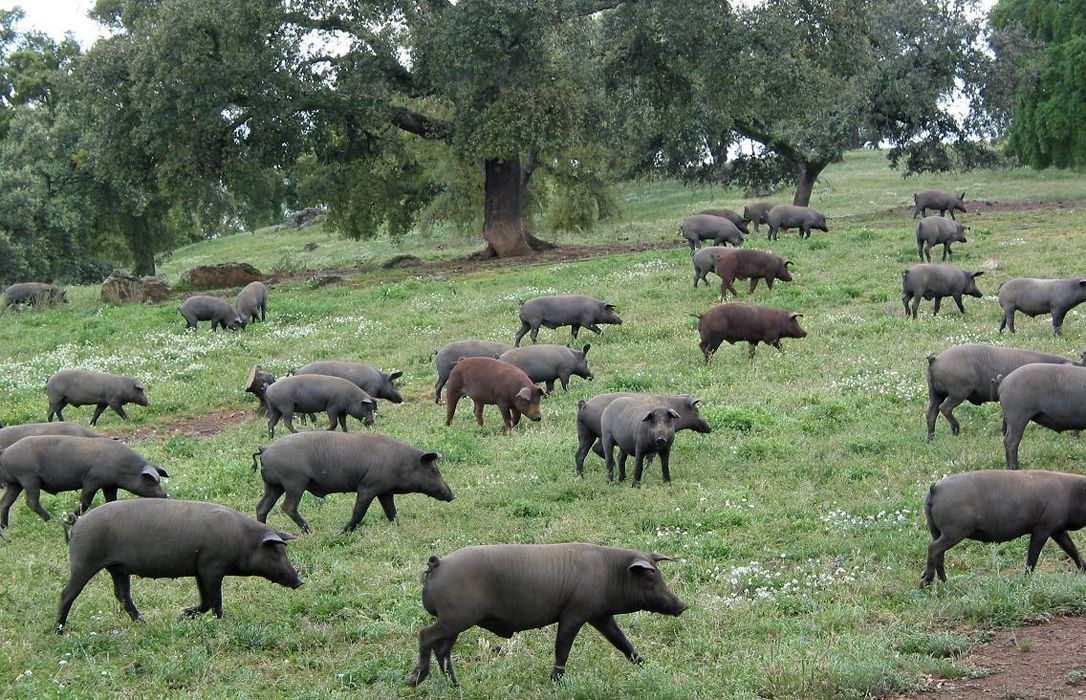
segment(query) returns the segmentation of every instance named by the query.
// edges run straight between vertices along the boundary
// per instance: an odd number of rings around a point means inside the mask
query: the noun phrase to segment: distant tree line
[[[658,176],[742,186],[755,193],[795,186],[794,202],[807,204],[822,170],[852,147],[889,144],[891,162],[908,173],[970,167],[1000,158],[989,144],[1009,133],[1010,153],[1038,166],[1082,164],[1084,131],[1061,131],[1057,106],[1083,110],[1073,73],[1060,62],[1083,59],[1082,0],[1002,0],[994,12],[990,49],[987,23],[968,0],[775,0],[738,8],[722,1],[586,0],[311,0],[305,3],[261,0],[98,0],[92,14],[112,31],[88,48],[20,30],[21,10],[0,11],[0,279],[96,279],[116,263],[143,275],[155,272],[155,256],[194,239],[279,221],[288,207],[326,205],[329,226],[351,238],[393,235],[442,222],[481,232],[485,255],[516,256],[549,246],[533,230],[585,230],[618,211],[614,185],[628,178]]]

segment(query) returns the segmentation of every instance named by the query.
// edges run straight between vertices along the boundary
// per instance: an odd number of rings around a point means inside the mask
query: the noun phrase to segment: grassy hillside
[[[44,380],[59,367],[84,366],[143,377],[152,404],[131,409],[131,425],[108,413],[98,426],[106,432],[158,429],[132,446],[169,470],[171,497],[217,501],[251,514],[262,490],[249,455],[268,440],[261,420],[224,421],[221,432],[203,440],[170,432],[180,419],[228,414],[253,405],[241,386],[255,361],[277,374],[315,358],[350,358],[404,371],[404,405],[382,405],[376,431],[445,455],[439,466],[458,499],[446,505],[416,494],[399,498],[400,523],[390,526],[374,507],[354,535],[338,534],[352,509],[353,496],[305,497],[300,510],[316,529],[287,548],[307,584],[296,592],[256,579],[227,579],[224,620],[177,618],[197,597],[192,580],[134,580],[133,596],[147,624],[131,624],[114,599],[106,572],[99,575],[76,602],[64,637],[49,632],[68,567],[61,527],[42,522],[19,501],[0,558],[0,688],[3,696],[404,697],[863,697],[910,689],[927,673],[960,674],[954,659],[988,628],[1083,609],[1086,583],[1050,543],[1034,576],[1022,576],[1026,542],[960,545],[947,555],[948,583],[931,591],[916,590],[928,540],[920,505],[929,482],[951,472],[1003,467],[998,406],[961,407],[962,436],[953,439],[941,420],[934,445],[924,442],[925,355],[964,341],[998,342],[1074,355],[1086,346],[1086,312],[1069,314],[1062,338],[1053,338],[1047,320],[1020,319],[1017,337],[999,337],[995,288],[1010,277],[1080,275],[1086,209],[991,212],[971,217],[969,243],[957,246],[955,262],[973,270],[996,261],[980,280],[985,299],[967,299],[965,317],[947,303],[939,317],[902,318],[899,272],[915,261],[914,223],[900,208],[913,190],[941,182],[988,201],[1086,200],[1086,178],[1064,174],[1003,171],[928,181],[901,181],[876,154],[856,154],[827,173],[821,204],[831,216],[832,233],[749,243],[796,260],[795,282],[757,291],[753,301],[801,311],[808,338],[784,341],[784,355],[764,346],[750,363],[744,347],[723,347],[710,367],[702,363],[693,317],[714,302],[717,289],[693,289],[688,251],[671,249],[567,263],[473,272],[443,280],[359,276],[320,291],[295,281],[272,289],[269,322],[238,334],[185,333],[175,305],[102,307],[92,289],[76,289],[65,308],[0,317],[0,420],[10,423],[44,419]],[[678,620],[640,612],[619,621],[647,664],[632,667],[590,627],[577,638],[563,683],[550,684],[554,627],[501,640],[476,628],[462,635],[454,652],[461,688],[432,677],[414,692],[403,685],[417,654],[417,630],[432,621],[419,602],[420,576],[428,556],[476,543],[586,541],[666,553],[680,560],[661,568],[690,609]],[[519,301],[548,293],[587,293],[615,302],[626,323],[588,338],[594,383],[578,381],[544,401],[544,420],[503,435],[495,408],[477,429],[465,404],[449,429],[432,397],[432,350],[460,337],[512,340]],[[702,399],[713,434],[677,436],[670,487],[649,467],[641,490],[605,484],[602,461],[590,456],[584,480],[573,472],[577,400],[614,390],[692,393]],[[328,266],[427,246],[328,242],[319,232],[259,233],[193,246],[173,255],[168,275],[201,260],[246,259],[264,268],[309,240],[327,241]],[[625,216],[591,238],[671,239],[678,216],[709,204],[739,204],[736,196],[661,184],[628,188]],[[1086,444],[1033,426],[1021,446],[1023,467],[1080,471]],[[475,240],[446,237],[426,255],[450,255],[476,247]],[[77,493],[42,498],[54,516],[74,507]],[[277,508],[268,522],[295,533],[294,524]],[[542,330],[541,341],[566,343],[568,332]],[[67,414],[85,425],[92,410],[85,407]]]

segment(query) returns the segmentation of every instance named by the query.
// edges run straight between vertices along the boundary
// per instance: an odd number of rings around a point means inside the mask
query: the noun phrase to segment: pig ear
[[[427,452],[420,457],[421,463],[426,464],[434,465],[438,460],[442,459],[442,454],[438,452]]]
[[[793,312],[789,314],[789,318],[792,319],[803,318],[805,314],[794,312]]]
[[[794,265],[794,262],[790,260],[786,260],[784,263],[786,267],[793,265]]]
[[[649,410],[644,413],[641,419],[642,422],[651,420],[652,416],[653,416],[654,410]]]
[[[689,397],[688,402],[691,407],[697,407],[704,400],[697,398],[690,398]]]
[[[591,345],[589,344],[585,344],[582,350],[582,355],[587,355],[591,347]]]
[[[963,201],[964,203],[966,191],[963,191],[959,197],[959,199]]]
[[[613,311],[617,310],[614,305],[614,304],[607,302],[606,301],[603,305],[604,310],[605,309],[609,309]]]
[[[637,559],[628,566],[629,571],[634,574],[639,574],[656,571],[656,569],[654,565],[646,559]]]
[[[680,417],[679,413],[673,409],[668,408],[668,413],[672,418],[676,419]]]
[[[141,391],[145,390],[145,387],[143,383],[137,381],[133,383],[134,388]]]
[[[980,276],[984,274],[984,273],[983,269],[982,271],[978,271],[970,274],[970,276],[974,278]]]
[[[649,555],[653,562],[656,563],[663,561],[676,561],[674,558],[656,553],[652,553]]]
[[[288,542],[297,538],[293,535],[286,532],[277,531],[276,534],[283,540],[281,541]]]
[[[285,545],[286,539],[282,536],[287,533],[279,533],[275,531],[269,531],[265,533],[260,542],[261,545]],[[288,534],[287,537],[291,537]]]
[[[526,401],[530,401],[532,392],[529,387],[524,387],[519,391],[517,392],[516,397]]]
[[[160,466],[156,465],[152,465],[158,474],[160,476],[164,478],[170,478],[170,476],[165,469]]]
[[[159,477],[159,473],[153,465],[148,464],[143,467],[141,471],[141,475],[145,477],[150,479],[156,483],[160,481]]]
[[[376,406],[376,401],[371,398],[365,398],[361,400],[362,405]]]
[[[393,372],[389,375],[389,380],[393,381],[399,378],[403,375],[403,372],[398,370]]]
[[[1086,279],[1081,279],[1083,280],[1079,280],[1079,286],[1082,287],[1086,287]]]

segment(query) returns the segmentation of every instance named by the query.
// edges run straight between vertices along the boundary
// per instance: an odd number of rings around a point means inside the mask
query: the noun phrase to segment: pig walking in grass
[[[0,429],[0,450],[9,447],[19,440],[24,437],[42,435],[62,435],[80,437],[100,437],[98,434],[74,423],[62,422],[56,423],[49,422],[45,423],[32,423],[8,426]]]
[[[223,616],[222,583],[225,576],[259,576],[285,587],[297,588],[304,584],[287,557],[285,544],[294,536],[273,529],[229,508],[209,503],[174,500],[159,501],[129,500],[107,504],[78,519],[72,528],[69,545],[70,577],[62,592],[55,628],[58,633],[63,631],[72,605],[90,579],[102,569],[107,569],[112,577],[115,595],[133,621],[142,619],[130,595],[130,579],[133,575],[148,578],[195,577],[200,595],[199,604],[184,611],[186,617],[212,611],[218,619]]]
[[[945,217],[949,212],[950,218],[954,219],[954,212],[959,211],[965,213],[966,209],[964,203],[965,191],[960,196],[956,196],[952,193],[944,190],[932,189],[913,194],[914,201],[913,214],[914,220],[918,216],[927,216],[927,209],[938,210],[940,215]]]
[[[712,433],[712,427],[699,415],[698,404],[702,401],[685,394],[671,395],[654,395],[625,392],[616,392],[598,395],[587,401],[582,401],[578,403],[577,420],[578,447],[575,459],[577,473],[583,477],[584,460],[589,451],[593,451],[602,458],[607,459],[600,441],[602,433],[602,416],[607,407],[614,401],[620,398],[634,398],[647,408],[658,406],[664,406],[673,410],[679,415],[673,419],[673,431],[691,430],[703,434]]]
[[[499,359],[523,370],[533,382],[545,382],[547,393],[554,392],[555,381],[560,381],[563,389],[568,391],[568,384],[571,376],[578,376],[589,381],[593,380],[593,375],[588,366],[587,355],[592,345],[586,343],[580,351],[560,345],[540,344],[511,350],[502,354]]]
[[[124,420],[128,420],[128,416],[124,409],[125,404],[134,403],[143,407],[149,404],[143,383],[130,377],[88,370],[62,370],[51,376],[46,385],[49,407],[47,415],[47,422],[53,420],[54,416],[61,421],[65,421],[62,411],[67,406],[97,405],[90,424],[94,425],[108,406]]]
[[[902,281],[903,291],[902,300],[906,317],[916,318],[921,299],[934,299],[933,316],[938,313],[943,298],[951,296],[963,315],[965,311],[962,301],[963,294],[979,298],[983,296],[976,284],[976,278],[984,274],[984,271],[968,272],[957,266],[942,264],[920,263],[902,272]]]
[[[942,413],[950,425],[952,434],[958,436],[960,427],[952,412],[961,402],[968,401],[975,405],[1000,401],[996,381],[998,377],[1008,375],[1026,364],[1041,363],[1064,365],[1077,364],[1072,360],[1055,355],[1014,348],[1008,348],[983,344],[966,344],[950,348],[938,354],[929,354],[927,372],[929,395],[927,414],[927,440],[933,442],[938,414]]]
[[[920,262],[931,262],[931,248],[936,245],[943,244],[942,260],[945,261],[952,256],[951,244],[955,242],[967,243],[964,231],[968,228],[957,222],[940,216],[929,216],[922,219],[918,224],[916,234],[917,245]]]
[[[293,424],[294,414],[312,414],[326,411],[329,421],[328,431],[335,431],[337,424],[346,433],[346,416],[355,417],[365,425],[373,426],[376,401],[367,393],[348,380],[324,375],[301,375],[281,379],[266,387],[264,400],[267,411],[269,436],[274,437],[275,426],[282,419],[291,433],[297,432]]]
[[[614,616],[644,610],[678,617],[687,607],[667,586],[656,564],[672,559],[657,554],[578,543],[565,544],[476,546],[458,550],[442,558],[430,556],[421,594],[424,608],[438,620],[419,632],[419,660],[408,681],[415,687],[429,675],[431,654],[436,656],[440,668],[454,686],[457,682],[450,658],[458,635],[477,625],[503,638],[511,638],[515,632],[558,624],[552,681],[562,678],[574,639],[587,622],[634,664],[643,661],[618,625]]]
[[[1019,469],[1018,450],[1025,428],[1031,421],[1057,432],[1086,430],[1086,367],[1051,364],[1027,364],[998,379],[998,394],[1003,414],[1004,442],[1007,469]]]
[[[715,271],[716,257],[728,249],[725,247],[715,246],[707,247],[701,248],[694,253],[692,260],[694,271],[694,287],[697,288],[699,281],[704,282],[705,286],[710,286],[707,277],[708,273]]]
[[[1014,321],[1016,312],[1021,312],[1031,317],[1052,313],[1053,334],[1059,336],[1062,332],[1062,327],[1065,316],[1071,309],[1086,301],[1086,278],[1056,279],[1014,278],[1000,286],[998,297],[999,303],[1004,311],[999,330],[1001,334],[1008,326],[1011,333],[1015,333]]]
[[[655,454],[660,456],[663,482],[670,483],[669,458],[674,436],[674,420],[680,416],[675,410],[665,405],[648,406],[640,399],[631,397],[614,399],[601,414],[601,440],[606,462],[608,483],[613,483],[615,462],[614,451],[618,448],[619,483],[625,481],[625,467],[627,458],[633,454],[635,461],[634,477],[631,486],[635,488],[640,486],[645,461]]]
[[[724,300],[728,291],[734,296],[739,296],[733,285],[734,279],[749,279],[749,287],[748,294],[754,294],[759,279],[764,280],[767,287],[771,290],[775,280],[790,282],[792,278],[788,267],[794,263],[766,251],[752,250],[734,250],[724,251],[716,256],[714,270],[716,275],[721,278],[721,286],[720,301]]]
[[[354,512],[342,532],[352,532],[362,520],[374,499],[378,499],[389,522],[396,521],[395,495],[421,493],[444,502],[452,501],[455,497],[437,469],[440,453],[423,451],[393,439],[378,435],[331,433],[324,432],[291,435],[267,448],[260,447],[254,457],[254,471],[259,457],[265,493],[256,508],[257,520],[263,523],[279,498],[286,493],[283,510],[305,533],[311,530],[297,510],[304,491],[322,498],[331,493],[357,493]]]
[[[504,353],[512,349],[512,345],[506,343],[471,339],[458,341],[448,344],[436,351],[433,355],[437,371],[437,381],[435,385],[435,403],[440,404],[442,391],[454,366],[460,359],[468,357],[488,357],[496,360]]]
[[[744,235],[749,235],[748,222],[744,217],[733,210],[725,208],[710,208],[698,213],[702,215],[710,215],[726,219],[734,224],[737,229]]]
[[[258,320],[262,322],[266,321],[268,289],[262,282],[255,281],[248,284],[238,295],[236,302],[236,312],[243,324]]]
[[[573,339],[576,340],[581,326],[597,334],[603,333],[598,324],[621,325],[623,321],[618,315],[613,304],[582,295],[559,295],[533,298],[523,303],[520,308],[519,315],[522,325],[515,338],[514,346],[518,346],[524,335],[529,333],[533,344],[537,341],[538,331],[541,326],[553,329],[570,325]]]
[[[395,404],[403,403],[403,399],[394,382],[402,376],[402,371],[386,373],[366,364],[353,362],[333,361],[315,361],[293,371],[295,376],[308,375],[322,375],[342,378],[356,385],[374,398],[387,400]]]
[[[79,513],[88,510],[98,490],[102,490],[107,502],[116,500],[119,488],[140,496],[151,498],[167,498],[159,479],[168,475],[164,469],[151,463],[122,443],[109,439],[55,435],[26,436],[0,452],[0,480],[6,487],[0,506],[0,527],[7,527],[10,509],[20,493],[25,490],[27,506],[47,522],[52,517],[40,504],[40,493],[44,491],[51,494],[77,490],[81,491]]]
[[[212,332],[221,327],[224,331],[228,329],[234,330],[245,328],[245,322],[235,309],[227,302],[219,298],[203,295],[196,295],[185,300],[179,308],[180,313],[186,321],[186,329],[196,330],[199,321],[210,321]]]
[[[777,204],[770,202],[757,202],[744,206],[743,218],[748,222],[753,224],[756,233],[760,224],[768,224],[768,214]]]
[[[1086,567],[1069,533],[1086,526],[1086,476],[1038,470],[1022,471],[981,470],[952,475],[932,484],[925,499],[925,513],[932,540],[928,547],[927,563],[920,584],[923,588],[938,578],[945,582],[944,553],[965,539],[987,542],[1006,542],[1028,534],[1030,538],[1026,560],[1026,572],[1033,571],[1042,548],[1049,538],[1053,539],[1082,572]]]
[[[479,426],[483,426],[483,409],[486,404],[497,405],[503,419],[503,430],[507,432],[518,424],[522,415],[535,422],[541,421],[540,402],[546,393],[536,386],[524,371],[510,364],[497,359],[481,357],[459,359],[450,376],[446,400],[447,412],[445,426],[451,425],[459,400],[466,395],[473,400],[475,420]]]
[[[10,286],[4,291],[4,304],[6,308],[13,309],[18,305],[35,306],[39,307],[48,306],[56,306],[62,303],[68,303],[66,292],[50,284],[29,282],[31,283],[17,283]]]
[[[748,358],[753,360],[757,344],[761,342],[770,345],[783,352],[780,342],[782,338],[804,338],[807,334],[800,326],[798,320],[803,314],[775,308],[736,303],[716,305],[701,315],[695,315],[699,319],[698,328],[701,340],[699,344],[707,364],[722,342],[733,344],[737,342],[747,342],[749,346]]]
[[[766,217],[769,227],[768,240],[777,240],[779,230],[799,229],[801,239],[810,238],[810,233],[812,229],[828,232],[825,216],[821,213],[809,207],[781,204],[773,207]]]
[[[707,214],[701,214],[684,218],[679,227],[679,236],[687,240],[692,254],[700,247],[702,241],[713,240],[715,245],[721,246],[728,244],[739,247],[743,242],[743,232],[732,222],[725,218]]]

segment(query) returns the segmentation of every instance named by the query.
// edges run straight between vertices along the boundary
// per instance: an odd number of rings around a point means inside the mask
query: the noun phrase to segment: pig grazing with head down
[[[968,228],[957,222],[940,216],[929,216],[922,219],[917,226],[916,237],[919,257],[921,262],[931,262],[930,249],[937,244],[943,244],[943,261],[952,256],[951,244],[955,242],[967,242],[964,232]]]
[[[934,189],[912,194],[914,198],[913,219],[920,215],[927,216],[927,209],[939,210],[940,216],[946,216],[948,212],[953,220],[955,211],[966,212],[964,201],[965,191],[959,196],[955,196],[952,192]]]
[[[477,340],[462,340],[448,344],[433,353],[433,356],[437,370],[437,381],[435,385],[435,403],[440,404],[441,393],[455,364],[461,359],[467,357],[487,357],[496,359],[509,350],[514,349],[512,345],[501,342]]]
[[[23,437],[41,435],[63,435],[79,437],[101,437],[96,433],[76,424],[65,422],[60,423],[34,423],[8,426],[0,429],[0,450],[11,446]]]
[[[548,344],[541,344],[520,348],[515,348],[501,355],[498,359],[513,365],[524,371],[533,382],[545,382],[547,393],[554,392],[555,381],[560,381],[563,389],[568,391],[568,383],[571,376],[578,376],[589,381],[594,377],[587,364],[587,354],[591,347],[590,343],[585,345],[582,350],[578,351],[565,346]]]
[[[349,381],[373,397],[379,399],[384,399],[396,404],[402,403],[403,399],[394,382],[402,376],[402,371],[386,373],[366,364],[353,362],[331,361],[315,361],[293,371],[293,375],[321,375],[338,377]]]
[[[1033,571],[1042,548],[1049,538],[1053,539],[1082,572],[1086,567],[1068,532],[1086,527],[1086,476],[1038,470],[1022,472],[994,470],[981,470],[952,475],[932,484],[925,499],[925,514],[933,541],[929,544],[926,568],[920,582],[921,587],[929,585],[936,577],[945,582],[944,555],[947,550],[966,539],[988,542],[1006,542],[1028,534],[1030,538],[1026,561],[1026,572]]]
[[[1072,365],[1040,364],[1027,364],[1013,371],[1005,377],[997,378],[999,400],[1003,413],[1004,440],[1007,469],[1019,469],[1018,450],[1026,426],[1031,421],[1057,432],[1086,430],[1086,368]]]
[[[149,404],[143,383],[130,377],[88,370],[60,370],[48,379],[46,387],[49,403],[47,421],[52,421],[54,416],[60,421],[64,421],[62,410],[67,406],[97,405],[90,424],[93,426],[108,406],[124,420],[129,420],[123,406],[128,403],[145,406]]]
[[[444,502],[452,501],[455,497],[438,470],[437,463],[441,458],[441,453],[423,451],[388,437],[377,435],[320,432],[291,435],[268,447],[260,447],[254,455],[253,468],[257,469],[257,456],[261,463],[261,473],[264,483],[264,494],[256,509],[257,520],[263,523],[279,498],[286,493],[283,510],[306,533],[311,528],[297,510],[303,493],[307,491],[321,498],[332,493],[357,493],[353,514],[342,532],[352,532],[362,520],[374,499],[378,499],[389,522],[396,521],[395,495],[421,493]]]
[[[770,307],[732,303],[714,306],[703,314],[695,316],[699,319],[698,328],[701,340],[699,345],[707,364],[722,342],[726,341],[730,344],[741,342],[749,342],[748,358],[753,359],[758,342],[770,345],[783,352],[780,342],[781,338],[804,338],[807,334],[800,326],[798,320],[803,314]]]
[[[770,228],[768,235],[769,240],[775,240],[779,231],[794,228],[800,229],[800,239],[810,238],[810,233],[812,229],[828,232],[825,216],[821,213],[809,207],[782,204],[772,207],[766,218]]]
[[[224,330],[244,329],[245,321],[229,303],[219,298],[203,295],[195,295],[185,300],[179,309],[180,313],[186,321],[186,329],[196,330],[199,321],[211,321],[211,330],[215,331],[219,326]]]
[[[50,284],[32,283],[17,283],[10,286],[4,292],[4,303],[7,308],[14,309],[16,305],[22,304],[29,306],[54,306],[64,303],[68,303],[65,292]]]
[[[553,329],[564,326],[571,326],[572,337],[575,341],[582,326],[597,334],[603,333],[597,324],[622,325],[622,320],[617,314],[613,304],[582,295],[558,295],[533,298],[523,303],[520,308],[519,315],[522,325],[515,338],[514,346],[518,346],[524,335],[530,332],[530,336],[533,343],[537,341],[538,330],[541,326]]]
[[[695,252],[692,258],[692,262],[694,267],[694,287],[697,288],[699,281],[704,282],[705,286],[709,286],[707,275],[715,270],[716,258],[719,254],[727,250],[727,247],[714,246],[701,248]]]
[[[337,423],[343,432],[347,432],[346,421],[347,416],[355,417],[369,427],[373,425],[377,404],[371,396],[350,381],[336,377],[321,375],[301,375],[281,379],[266,387],[264,400],[269,418],[268,427],[270,437],[274,437],[274,428],[282,418],[291,434],[297,432],[293,424],[294,414],[313,414],[326,411],[329,421],[328,431],[335,431]]]
[[[552,681],[562,678],[572,643],[585,623],[590,624],[633,663],[643,662],[618,625],[614,616],[644,610],[678,617],[687,607],[667,586],[656,564],[672,559],[657,554],[578,543],[563,544],[475,546],[461,549],[442,558],[430,556],[423,584],[422,599],[425,609],[438,620],[419,631],[419,660],[408,681],[415,687],[429,675],[431,653],[451,683],[457,683],[451,660],[451,652],[459,634],[476,625],[506,639],[517,632],[558,623]]]
[[[258,320],[263,323],[266,319],[268,289],[262,282],[255,281],[248,284],[238,295],[236,302],[236,311],[243,324]]]
[[[679,417],[678,412],[665,405],[648,405],[641,398],[616,398],[604,410],[601,416],[601,439],[607,467],[607,479],[610,484],[614,479],[614,449],[619,448],[619,482],[625,481],[625,468],[627,457],[632,454],[636,460],[632,487],[639,488],[645,460],[655,454],[660,456],[663,480],[666,484],[670,482],[669,460],[674,434],[674,420]]]
[[[701,241],[712,240],[719,246],[729,243],[734,246],[740,246],[743,242],[743,232],[731,221],[725,218],[708,214],[699,214],[684,218],[679,227],[679,236],[687,240],[692,254],[701,245]]]
[[[483,426],[483,409],[486,404],[497,404],[503,418],[503,431],[509,431],[518,424],[522,415],[536,422],[541,421],[540,400],[547,394],[532,382],[531,378],[521,369],[498,359],[483,357],[459,359],[450,376],[446,400],[447,411],[446,426],[450,426],[458,403],[463,396],[469,396],[474,402],[474,412],[478,426]]]
[[[927,412],[928,441],[933,442],[937,417],[940,412],[950,424],[953,435],[959,435],[959,424],[953,415],[953,409],[963,402],[968,401],[976,405],[1000,400],[996,381],[998,377],[1007,375],[1024,365],[1036,363],[1059,364],[1077,364],[1072,360],[1060,356],[1020,349],[981,344],[966,344],[950,348],[938,354],[929,354],[927,372],[929,392],[929,402]]]
[[[957,266],[940,264],[920,263],[902,272],[903,295],[902,300],[906,316],[915,319],[921,299],[934,299],[933,316],[938,313],[943,298],[948,296],[952,298],[962,314],[966,313],[962,301],[962,296],[967,295],[980,298],[982,294],[976,284],[976,277],[983,275],[984,271],[968,272]],[[912,303],[910,310],[910,299]]]
[[[584,459],[591,450],[606,459],[600,440],[602,433],[602,414],[611,403],[620,398],[634,398],[648,408],[664,406],[673,410],[679,415],[673,419],[673,431],[691,430],[703,434],[712,433],[712,427],[700,416],[698,405],[702,401],[686,394],[670,395],[654,395],[625,392],[616,392],[598,395],[587,401],[580,401],[578,405],[577,420],[578,448],[575,459],[577,473],[582,476]]]
[[[768,214],[777,204],[770,202],[757,202],[744,206],[743,217],[748,223],[753,223],[756,232],[760,224],[768,224]]]
[[[778,279],[788,283],[793,280],[788,268],[793,262],[764,251],[751,249],[724,251],[716,257],[714,271],[721,280],[721,289],[720,300],[724,300],[727,290],[737,297],[738,295],[733,285],[734,279],[749,279],[748,295],[754,293],[759,279],[764,280],[767,287],[772,290],[774,281]]]
[[[731,221],[740,232],[745,235],[749,235],[749,231],[747,226],[748,222],[744,217],[733,210],[725,208],[711,208],[699,212],[699,214],[715,216],[721,218]]]
[[[1011,333],[1015,333],[1014,321],[1015,313],[1019,311],[1031,317],[1052,313],[1053,334],[1057,336],[1061,334],[1064,317],[1073,308],[1086,301],[1086,278],[1056,279],[1015,278],[1003,284],[999,290],[998,299],[1003,311],[1003,315],[999,330],[1002,334],[1004,328],[1009,327]]]
[[[46,522],[52,517],[40,504],[40,491],[55,494],[66,491],[81,491],[79,513],[88,510],[98,490],[102,490],[107,502],[116,500],[118,489],[123,489],[140,496],[151,498],[167,498],[159,478],[169,476],[164,469],[151,463],[122,443],[109,439],[52,435],[26,436],[0,452],[0,480],[6,487],[0,506],[0,527],[7,527],[10,508],[20,493],[25,490],[27,505]]]
[[[113,580],[115,595],[133,620],[142,619],[130,595],[130,577],[161,578],[195,577],[200,595],[199,605],[184,610],[185,617],[212,611],[218,619],[223,616],[222,583],[225,576],[259,576],[285,587],[297,588],[304,584],[286,556],[286,542],[295,538],[255,521],[234,510],[211,503],[174,500],[160,501],[128,500],[107,504],[78,519],[72,528],[69,545],[70,577],[62,592],[55,630],[62,632],[72,605],[90,579],[102,569],[107,569]]]

